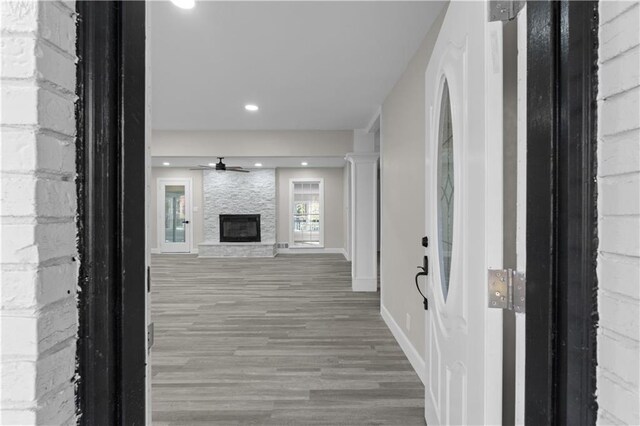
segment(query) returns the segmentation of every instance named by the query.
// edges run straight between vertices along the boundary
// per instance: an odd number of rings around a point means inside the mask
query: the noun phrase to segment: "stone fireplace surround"
[[[276,221],[276,180],[275,169],[256,169],[248,173],[209,171],[203,171],[203,201],[204,233],[205,241],[198,246],[199,257],[275,257]],[[222,214],[260,214],[261,242],[220,242],[220,222],[218,217]]]

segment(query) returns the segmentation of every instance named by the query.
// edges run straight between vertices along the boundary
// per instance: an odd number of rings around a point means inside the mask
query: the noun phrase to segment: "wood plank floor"
[[[160,424],[351,425],[362,424],[423,425],[423,386],[380,316],[378,293],[352,293],[350,286],[350,264],[340,255],[282,255],[272,259],[202,259],[189,255],[153,255],[152,260],[152,319],[155,324],[155,344],[152,351],[152,407],[154,424]]]

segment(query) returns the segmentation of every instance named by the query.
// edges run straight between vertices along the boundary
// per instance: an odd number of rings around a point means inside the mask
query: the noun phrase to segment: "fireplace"
[[[261,242],[260,221],[260,214],[226,214],[224,215],[219,215],[220,225],[220,242]]]

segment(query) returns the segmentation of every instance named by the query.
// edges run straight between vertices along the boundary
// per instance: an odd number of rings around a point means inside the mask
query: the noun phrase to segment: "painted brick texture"
[[[1,84],[2,88],[0,184],[1,190],[0,230],[1,238],[0,264],[2,273],[0,298],[1,342],[0,424],[74,424],[76,420],[74,396],[75,352],[77,329],[76,289],[78,265],[76,248],[75,123],[76,16],[74,1],[10,1],[0,1],[1,19]]]
[[[640,183],[640,2],[620,2],[600,1],[598,129],[599,253],[598,257],[599,309],[597,394],[599,406],[598,424],[640,424]]]

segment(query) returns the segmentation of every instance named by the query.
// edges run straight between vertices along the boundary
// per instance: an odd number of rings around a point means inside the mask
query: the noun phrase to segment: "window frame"
[[[289,196],[288,200],[289,220],[289,226],[288,230],[289,240],[289,248],[298,249],[324,249],[324,228],[325,213],[324,184],[324,178],[316,178],[309,177],[305,178],[289,178]],[[319,245],[301,245],[295,243],[294,230],[294,216],[293,212],[294,190],[295,183],[319,183],[319,195],[320,205],[319,214],[320,218],[319,225]]]

